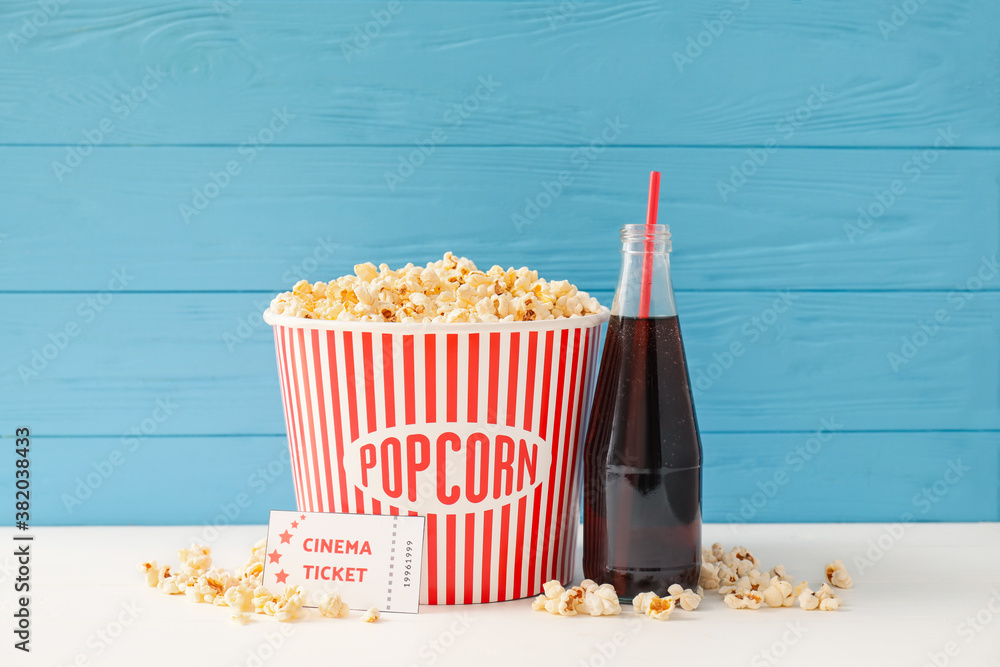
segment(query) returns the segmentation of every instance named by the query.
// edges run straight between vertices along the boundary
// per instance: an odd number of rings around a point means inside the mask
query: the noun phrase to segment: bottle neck
[[[639,317],[643,292],[644,272],[649,271],[649,317],[669,317],[677,314],[670,274],[670,260],[669,255],[671,248],[669,229],[667,225],[656,225],[650,232],[645,225],[625,225],[620,232],[622,260],[620,273],[612,308],[612,315],[620,317]]]

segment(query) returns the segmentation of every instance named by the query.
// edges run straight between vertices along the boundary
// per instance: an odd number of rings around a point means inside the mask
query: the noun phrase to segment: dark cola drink
[[[630,315],[628,287],[630,262],[626,258],[608,329],[584,451],[584,574],[599,583],[612,583],[621,598],[628,599],[641,592],[653,591],[663,596],[674,582],[691,589],[698,585],[701,551],[701,468],[702,454],[679,324],[670,287],[668,265],[658,261],[661,299],[655,300],[646,318]],[[623,229],[623,254],[628,239]]]

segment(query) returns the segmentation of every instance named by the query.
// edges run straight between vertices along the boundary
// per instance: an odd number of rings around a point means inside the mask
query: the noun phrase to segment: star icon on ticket
[[[292,536],[287,530],[285,532],[278,534],[281,539],[281,543],[286,543],[290,544],[290,540]]]
[[[272,553],[268,554],[270,559],[269,562],[274,563],[279,563],[279,559],[281,558],[282,554],[278,553],[276,548]]]
[[[275,574],[276,582],[279,583],[285,583],[288,576],[289,576],[283,569]]]

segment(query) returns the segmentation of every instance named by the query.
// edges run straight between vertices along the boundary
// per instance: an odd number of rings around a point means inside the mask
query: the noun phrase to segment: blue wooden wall
[[[0,7],[0,393],[3,470],[10,470],[15,426],[33,430],[34,522],[44,524],[263,522],[268,509],[293,504],[271,333],[258,316],[272,295],[301,278],[328,280],[362,261],[427,262],[449,249],[485,264],[530,265],[551,278],[568,278],[609,304],[617,269],[617,229],[643,219],[648,170],[663,170],[661,216],[674,234],[674,276],[705,449],[705,517],[713,521],[999,520],[1000,504],[1000,278],[996,264],[1000,226],[1000,4],[962,0],[945,2],[734,0],[659,2],[323,2],[318,0],[4,1]]]

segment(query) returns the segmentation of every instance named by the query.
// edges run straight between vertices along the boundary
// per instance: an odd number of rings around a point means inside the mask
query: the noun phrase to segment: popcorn
[[[191,549],[182,549],[178,550],[178,556],[181,563],[181,569],[189,571],[193,573],[201,574],[208,571],[212,564],[211,553],[211,548],[197,544],[192,544]]]
[[[783,564],[779,564],[770,570],[769,575],[772,577],[777,577],[783,581],[790,583],[793,581],[790,575],[788,575]]]
[[[560,595],[557,607],[558,614],[562,616],[572,616],[577,614],[577,607],[582,604],[585,593],[583,589],[577,586],[570,589],[566,590]]]
[[[604,584],[597,586],[595,582],[584,580],[579,588],[584,591],[583,601],[578,608],[581,612],[590,614],[592,616],[606,616],[617,615],[621,614],[621,608],[616,590],[611,584]]]
[[[342,618],[348,616],[350,610],[347,604],[343,602],[338,594],[327,594],[322,597],[318,606],[318,610],[322,616],[329,618]]]
[[[699,585],[706,590],[713,590],[719,588],[720,583],[719,568],[712,562],[703,562],[701,568],[699,580]]]
[[[634,596],[632,602],[634,609],[637,614],[646,614],[648,611],[650,602],[652,599],[657,597],[655,593],[651,592],[643,592]]]
[[[797,598],[793,594],[793,588],[791,584],[781,580],[776,576],[772,578],[769,586],[762,591],[762,595],[765,603],[770,607],[783,607],[792,606]]]
[[[736,592],[728,594],[724,597],[724,601],[731,609],[749,609],[754,610],[759,609],[764,600],[763,595],[756,591],[749,591],[745,592]]]
[[[240,614],[235,614],[230,617],[231,621],[240,625],[245,625],[250,622],[251,618],[251,614],[242,613],[238,613]]]
[[[294,285],[291,291],[280,294],[270,303],[272,313],[312,319],[387,322],[480,322],[544,320],[600,313],[601,306],[595,299],[566,281],[546,281],[527,268],[503,270],[499,265],[481,272],[472,261],[447,252],[442,259],[423,268],[409,264],[393,271],[387,265],[359,264],[354,267],[354,275],[344,276],[328,283],[320,281],[314,284],[301,280]]]
[[[802,590],[797,599],[800,607],[805,610],[813,610],[819,607],[820,599],[814,594],[812,590],[807,587]]]
[[[552,580],[543,584],[543,594],[538,596],[532,603],[532,610],[545,611],[554,615],[573,616],[582,613],[593,616],[614,615],[620,614],[621,610],[617,594],[613,586],[609,584],[597,585],[593,580],[585,579],[578,585],[565,590],[559,581]]]
[[[532,603],[532,609],[538,611],[546,611],[550,613],[560,615],[559,607],[562,595],[566,591],[558,580],[551,580],[543,584],[543,594],[538,596]]]
[[[647,615],[655,620],[667,620],[675,607],[674,599],[670,597],[665,598],[661,598],[654,596],[649,602]]]
[[[380,617],[380,613],[378,609],[374,607],[372,607],[363,614],[362,620],[367,623],[372,623],[378,621]]]
[[[633,597],[633,606],[637,614],[644,614],[656,620],[667,620],[675,607],[674,597],[669,596],[662,599],[653,592],[643,592]]]
[[[273,616],[280,622],[288,622],[297,618],[302,607],[305,597],[300,587],[296,586],[286,586],[285,590],[280,597],[273,597],[263,604],[263,610],[265,614]]]
[[[768,586],[770,583],[771,576],[769,574],[763,573],[756,569],[750,571],[747,576],[751,586],[752,590],[759,590]]]
[[[667,594],[674,600],[675,604],[688,611],[694,611],[699,605],[702,598],[698,593],[691,589],[686,589],[679,584],[675,583],[668,587]]]
[[[159,582],[159,568],[155,560],[150,562],[139,563],[138,568],[140,572],[144,573],[147,586],[156,587]]]
[[[826,565],[825,572],[826,581],[839,588],[848,589],[853,586],[853,581],[846,569],[843,563],[839,558],[834,561]]]
[[[822,611],[832,611],[837,609],[841,606],[842,602],[841,598],[834,596],[833,597],[823,598],[819,600],[819,609]]]
[[[254,612],[254,591],[248,585],[240,583],[226,590],[222,598],[228,606],[239,612]]]

